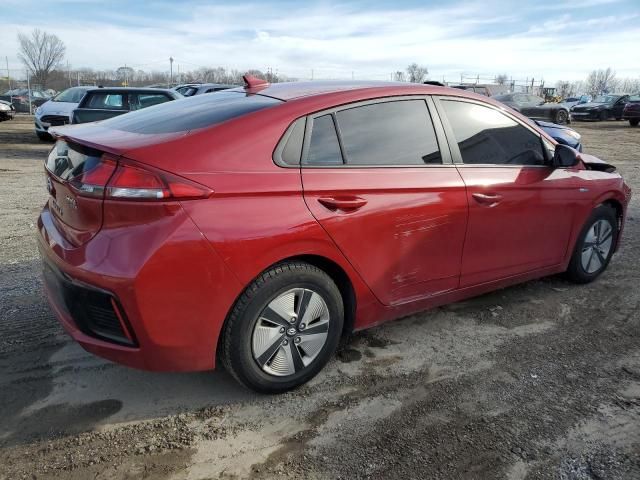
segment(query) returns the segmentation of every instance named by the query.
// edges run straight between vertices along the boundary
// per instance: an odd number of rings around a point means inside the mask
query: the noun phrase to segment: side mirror
[[[558,144],[556,146],[554,155],[552,161],[552,166],[555,168],[563,168],[575,166],[578,162],[578,152],[574,149],[566,145]]]

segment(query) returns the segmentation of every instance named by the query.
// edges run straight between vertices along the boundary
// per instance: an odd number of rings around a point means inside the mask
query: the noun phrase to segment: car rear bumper
[[[63,327],[85,350],[104,358],[135,368],[158,371],[192,371],[214,369],[217,340],[228,311],[242,289],[187,215],[180,209],[171,229],[165,223],[146,225],[116,234],[110,229],[102,230],[90,241],[78,247],[70,245],[59,232],[49,209],[45,206],[38,220],[38,245],[44,267],[45,290],[49,303]]]

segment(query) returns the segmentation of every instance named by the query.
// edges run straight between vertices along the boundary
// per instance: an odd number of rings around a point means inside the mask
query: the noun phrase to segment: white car
[[[76,108],[80,101],[88,90],[96,87],[92,86],[81,86],[67,89],[63,91],[36,109],[35,114],[35,131],[38,137],[42,140],[50,140],[51,138],[48,132],[49,126],[57,126],[69,124],[72,111]]]

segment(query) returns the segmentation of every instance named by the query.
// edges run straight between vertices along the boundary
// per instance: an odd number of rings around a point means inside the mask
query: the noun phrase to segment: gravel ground
[[[598,282],[580,287],[553,276],[399,320],[354,336],[315,380],[297,391],[275,397],[255,395],[237,386],[225,372],[186,374],[145,373],[121,367],[89,355],[65,336],[46,304],[41,291],[34,225],[39,210],[46,198],[42,162],[51,145],[36,140],[30,116],[0,123],[0,408],[0,479],[32,478],[97,479],[165,478],[172,479],[237,478],[494,478],[623,479],[640,478],[640,221],[640,197],[633,197],[621,250]],[[583,136],[585,150],[616,164],[636,193],[640,188],[640,131],[620,121],[573,125]]]

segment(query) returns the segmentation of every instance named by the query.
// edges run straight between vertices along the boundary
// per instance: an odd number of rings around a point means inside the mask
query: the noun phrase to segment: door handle
[[[350,211],[354,211],[366,205],[367,201],[365,199],[358,197],[355,196],[351,197],[321,197],[317,201],[330,210],[334,211],[337,210]]]
[[[472,193],[472,196],[479,204],[484,205],[489,207],[493,207],[499,204],[503,197],[498,194],[486,194],[475,192],[477,193]]]

